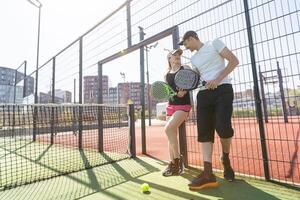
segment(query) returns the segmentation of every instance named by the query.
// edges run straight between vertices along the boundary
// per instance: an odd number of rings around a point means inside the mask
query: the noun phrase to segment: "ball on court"
[[[141,186],[141,190],[143,193],[148,192],[149,192],[150,188],[149,184],[145,183],[144,182]]]

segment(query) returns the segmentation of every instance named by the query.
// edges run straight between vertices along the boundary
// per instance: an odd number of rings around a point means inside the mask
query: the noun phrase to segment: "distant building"
[[[118,103],[121,104],[126,104],[131,95],[130,96],[130,92],[129,90],[130,84],[128,83],[118,83],[117,89],[118,95]],[[134,101],[133,98],[132,100]]]
[[[108,103],[111,104],[118,104],[118,92],[117,87],[110,87],[108,91]]]
[[[23,98],[24,98],[34,93],[34,78],[32,77],[26,77],[25,81],[24,79],[24,74],[13,69],[4,67],[0,67],[0,103],[23,103]]]
[[[65,91],[60,89],[56,89],[55,92],[55,97],[57,97],[63,100],[63,103],[71,103],[72,101],[72,93],[69,91]]]
[[[98,91],[98,76],[84,76],[84,103],[97,103]],[[108,103],[108,76],[102,76],[102,87],[103,103]]]
[[[52,95],[50,93],[46,93],[40,92],[38,96],[39,100],[37,101],[42,104],[51,103],[52,103]],[[62,98],[56,97],[55,96],[54,103],[64,103],[64,99]]]
[[[140,82],[131,82],[127,83],[119,83],[118,86],[118,91],[119,103],[122,104],[127,104],[128,99],[131,99],[134,103],[137,106],[141,106],[141,102],[140,99],[141,93]],[[144,89],[145,95],[145,108],[147,111],[148,107],[148,87],[152,86],[150,85],[145,84],[145,91]],[[156,109],[156,105],[157,101],[155,101],[152,97],[151,100],[151,107],[152,111],[155,111]]]

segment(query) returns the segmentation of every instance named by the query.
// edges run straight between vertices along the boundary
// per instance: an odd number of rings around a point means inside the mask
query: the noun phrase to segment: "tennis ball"
[[[149,192],[150,188],[149,184],[145,183],[144,182],[141,186],[141,191],[144,193]]]

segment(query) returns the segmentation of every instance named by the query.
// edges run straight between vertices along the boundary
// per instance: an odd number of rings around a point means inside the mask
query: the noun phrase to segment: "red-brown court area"
[[[264,158],[262,154],[261,138],[258,124],[255,118],[234,118],[232,121],[235,133],[230,154],[232,165],[236,172],[246,176],[264,177],[264,161],[269,167],[269,174],[271,179],[278,180],[282,182],[288,182],[296,185],[300,183],[300,175],[298,152],[298,147],[300,144],[300,135],[299,130],[300,126],[298,118],[290,118],[288,123],[284,123],[281,118],[272,118],[268,123],[264,123],[265,141],[268,157]],[[167,138],[164,132],[164,125],[154,125],[150,126],[146,126],[146,149],[147,155],[162,160],[168,161],[169,159]],[[104,151],[110,151],[114,152],[125,153],[128,147],[128,139],[129,127],[113,128],[104,129]],[[187,150],[188,164],[192,166],[201,167],[203,162],[201,147],[197,140],[197,128],[195,122],[190,121],[186,123]],[[78,147],[78,135],[71,132],[58,133],[54,138],[54,143],[72,147]],[[98,149],[98,134],[97,130],[84,130],[82,138],[82,148]],[[213,158],[213,167],[216,169],[222,169],[219,159],[222,151],[218,136],[216,135]],[[142,155],[141,138],[141,129],[137,123],[136,130],[136,145],[137,155]],[[43,135],[38,135],[37,139],[43,142],[50,143],[50,137],[48,133]]]
[[[266,160],[269,167],[270,179],[279,180],[285,182],[291,182],[299,185],[300,181],[299,173],[298,146],[300,145],[299,134],[299,118],[293,118],[289,119],[289,123],[284,123],[281,118],[274,118],[268,121],[270,122],[264,124],[265,138],[268,160]],[[235,133],[232,145],[231,154],[231,161],[235,171],[246,176],[253,176],[264,177],[264,169],[260,135],[258,123],[255,118],[233,118],[233,125]],[[146,150],[148,155],[152,156],[159,159],[168,161],[169,159],[167,138],[165,134],[163,125],[146,126],[146,142],[147,146]],[[201,147],[197,140],[197,128],[195,122],[187,122],[186,125],[188,160],[189,165],[198,166],[196,167],[202,166],[202,156]],[[222,151],[217,133],[214,147],[213,162],[214,169],[222,169],[219,159]],[[141,128],[136,128],[137,149],[138,155],[141,155]]]

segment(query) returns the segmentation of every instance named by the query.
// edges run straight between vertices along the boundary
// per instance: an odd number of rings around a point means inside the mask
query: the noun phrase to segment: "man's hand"
[[[220,81],[216,79],[214,80],[207,81],[206,85],[205,85],[207,89],[213,90],[217,88],[220,82]]]
[[[180,98],[181,98],[188,92],[182,89],[177,89],[180,91],[177,92],[177,96]]]

